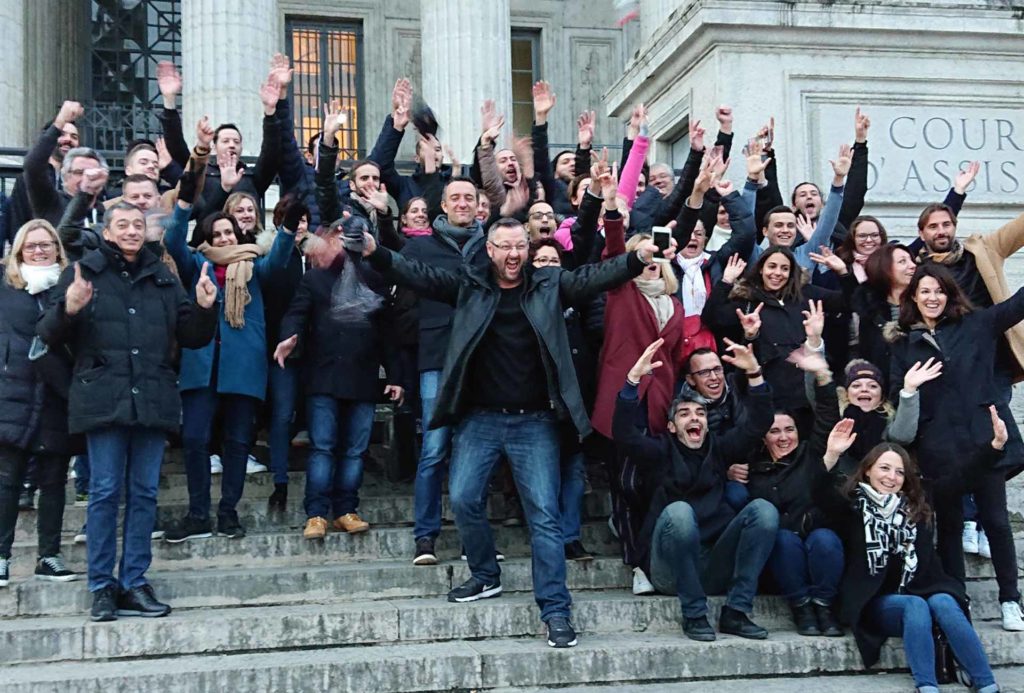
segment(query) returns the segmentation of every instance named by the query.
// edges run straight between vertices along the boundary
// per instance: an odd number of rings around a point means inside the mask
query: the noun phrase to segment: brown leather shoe
[[[303,530],[303,537],[308,540],[317,539],[323,539],[327,532],[327,519],[317,516],[308,519]]]
[[[370,525],[359,517],[357,513],[350,513],[334,519],[333,526],[335,530],[351,533],[359,533],[368,530]]]

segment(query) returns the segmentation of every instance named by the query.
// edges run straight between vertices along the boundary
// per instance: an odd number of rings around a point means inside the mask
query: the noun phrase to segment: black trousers
[[[38,556],[43,557],[59,554],[65,501],[65,495],[69,458],[64,456],[33,453],[10,446],[0,445],[0,557],[10,558],[18,514],[18,501],[30,457],[34,456],[36,461],[36,483],[40,492],[37,509]]]

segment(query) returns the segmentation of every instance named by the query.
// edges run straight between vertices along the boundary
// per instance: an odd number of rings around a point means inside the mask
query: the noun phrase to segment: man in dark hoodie
[[[768,501],[754,500],[737,513],[725,499],[726,468],[742,460],[770,428],[773,419],[771,391],[750,348],[729,342],[730,353],[722,358],[746,373],[748,389],[743,401],[746,415],[728,437],[709,432],[706,406],[691,396],[681,395],[670,405],[668,433],[649,438],[636,424],[641,403],[637,395],[640,380],[662,364],[652,360],[663,342],[659,339],[648,347],[627,375],[627,381],[617,399],[613,423],[613,439],[647,473],[645,477],[657,481],[651,491],[651,504],[639,537],[642,566],[659,592],[679,595],[683,616],[683,631],[689,638],[700,641],[715,641],[716,635],[707,618],[706,593],[727,593],[719,620],[719,631],[751,639],[765,639],[769,632],[749,619],[759,576],[771,552],[778,525],[778,512]]]

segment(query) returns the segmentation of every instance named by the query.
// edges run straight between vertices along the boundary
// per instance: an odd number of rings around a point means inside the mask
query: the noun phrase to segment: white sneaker
[[[975,554],[979,553],[979,534],[976,522],[972,521],[965,521],[963,525],[962,542],[964,554]]]
[[[632,590],[634,595],[646,595],[656,593],[656,589],[647,577],[643,570],[639,567],[633,568],[633,583]]]
[[[1002,620],[1002,628],[1007,631],[1013,631],[1015,632],[1024,631],[1024,616],[1019,602],[1001,602]]]
[[[210,457],[211,474],[220,474],[223,472],[223,468],[220,456],[216,454],[211,454]]]
[[[86,525],[83,525],[79,532],[74,535],[73,540],[73,544],[86,544],[87,540]]]
[[[254,456],[250,454],[247,459],[246,474],[251,474],[267,472],[268,471],[268,467],[259,462]]]
[[[992,555],[990,545],[984,530],[979,530],[977,533],[978,555],[984,558],[991,559]]]

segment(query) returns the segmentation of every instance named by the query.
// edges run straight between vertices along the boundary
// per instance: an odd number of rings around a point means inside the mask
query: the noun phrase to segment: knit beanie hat
[[[848,389],[854,381],[859,379],[866,378],[873,380],[884,389],[884,379],[881,370],[873,364],[863,359],[855,359],[850,362],[845,369],[846,379],[846,386]]]

